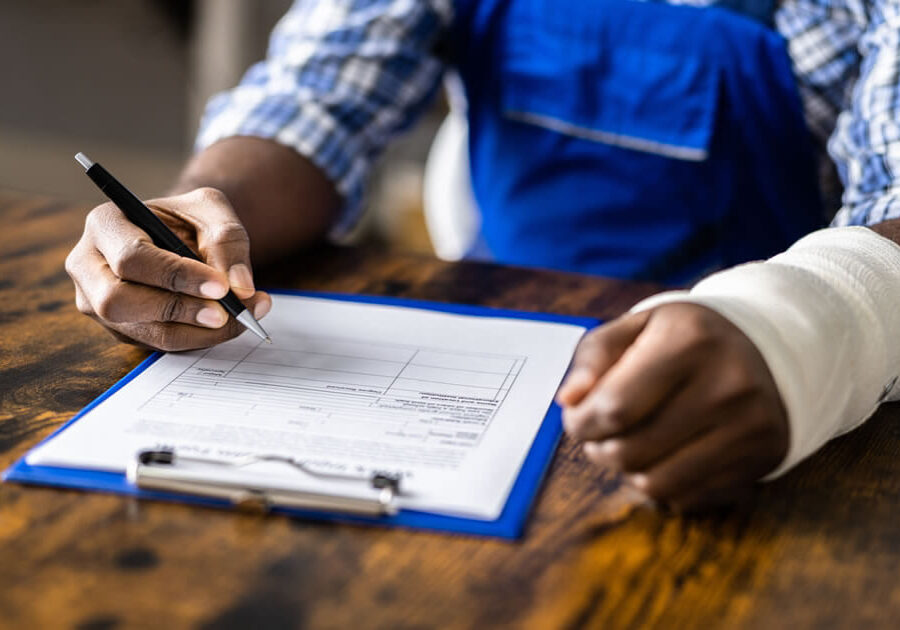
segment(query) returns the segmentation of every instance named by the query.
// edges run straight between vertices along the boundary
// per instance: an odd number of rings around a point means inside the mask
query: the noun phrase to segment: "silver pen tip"
[[[273,344],[272,343],[271,337],[267,336],[265,339],[265,342],[269,344]]]
[[[76,161],[80,164],[87,170],[91,168],[95,163],[83,153],[79,152],[75,156]]]
[[[265,340],[269,337],[268,333],[264,330],[253,316],[248,309],[244,308],[236,317],[237,321],[253,332],[260,340]]]

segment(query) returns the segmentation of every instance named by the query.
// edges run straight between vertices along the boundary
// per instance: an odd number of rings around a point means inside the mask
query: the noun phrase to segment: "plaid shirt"
[[[252,66],[238,87],[215,96],[208,104],[195,147],[199,150],[227,136],[246,135],[267,138],[291,147],[314,162],[332,180],[346,201],[344,213],[332,234],[339,237],[353,227],[360,211],[364,187],[373,160],[394,136],[416,120],[438,88],[445,65],[432,52],[453,19],[452,0],[298,0],[274,29],[266,61]],[[894,181],[895,173],[900,174],[900,4],[895,0],[782,0],[774,15],[774,26],[786,39],[809,127],[833,159],[844,186],[843,203],[834,220],[834,225],[869,224],[900,216],[900,180]],[[718,0],[667,0],[673,3],[707,6]]]

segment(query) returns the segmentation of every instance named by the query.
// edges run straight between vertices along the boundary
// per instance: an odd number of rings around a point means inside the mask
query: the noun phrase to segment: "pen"
[[[156,246],[182,256],[205,262],[176,236],[151,210],[98,163],[92,161],[81,152],[74,157],[85,169],[87,175],[100,189],[125,215],[129,220],[148,234]],[[217,301],[239,322],[267,343],[271,343],[271,339],[252,314],[240,301],[230,289],[227,295]]]

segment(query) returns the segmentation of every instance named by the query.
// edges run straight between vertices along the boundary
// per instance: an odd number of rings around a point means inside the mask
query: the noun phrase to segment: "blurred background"
[[[209,95],[236,84],[247,67],[264,56],[269,31],[291,3],[287,0],[0,0],[0,100],[0,189],[38,193],[93,205],[103,201],[72,158],[78,150],[105,164],[142,198],[166,194],[190,151],[203,107]],[[422,179],[425,157],[445,110],[440,101],[418,126],[396,143],[382,160],[373,178],[367,218],[358,238],[382,242],[394,250],[432,252],[422,215]]]

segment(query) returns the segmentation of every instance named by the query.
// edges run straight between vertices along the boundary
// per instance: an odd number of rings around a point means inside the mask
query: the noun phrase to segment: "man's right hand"
[[[95,319],[123,341],[166,351],[186,350],[211,346],[236,336],[246,330],[215,301],[223,297],[230,288],[259,320],[271,309],[271,298],[264,292],[254,291],[247,233],[225,195],[216,189],[201,188],[186,194],[148,201],[147,205],[194,251],[203,259],[203,263],[157,248],[146,233],[130,222],[114,204],[108,203],[93,209],[88,215],[83,236],[67,257],[65,266],[75,285],[77,306],[81,312]]]

